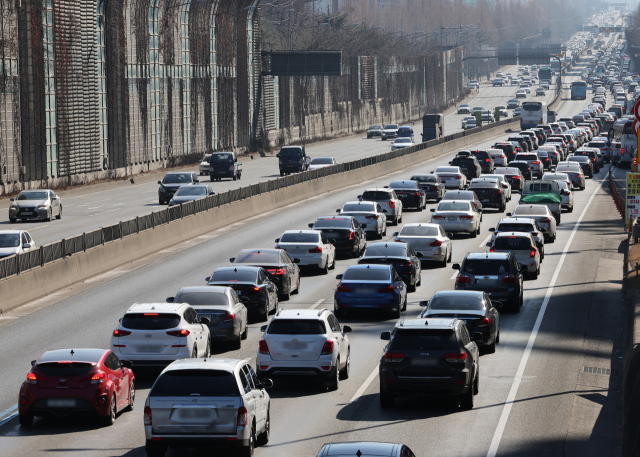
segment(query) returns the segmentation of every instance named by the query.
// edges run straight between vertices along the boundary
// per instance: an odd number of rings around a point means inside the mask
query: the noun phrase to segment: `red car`
[[[35,416],[53,415],[60,418],[79,413],[97,413],[104,425],[112,425],[118,412],[124,409],[133,410],[135,395],[135,378],[132,371],[123,365],[114,353],[109,350],[99,349],[59,349],[45,352],[38,360],[32,361],[32,369],[21,386],[19,397],[19,421],[22,426],[30,426]]]

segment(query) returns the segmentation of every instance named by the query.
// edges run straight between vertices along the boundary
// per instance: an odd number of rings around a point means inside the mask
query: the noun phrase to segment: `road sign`
[[[638,136],[638,131],[637,131],[639,126],[638,125],[638,119],[635,119],[633,122],[632,127],[633,133],[634,131],[635,136]]]
[[[633,107],[632,112],[634,115],[636,119],[640,119],[640,97],[635,103]]]
[[[630,222],[634,219],[640,217],[640,173],[627,173],[626,184],[627,184],[626,193],[627,198],[625,212],[625,222],[627,229],[630,225]]]

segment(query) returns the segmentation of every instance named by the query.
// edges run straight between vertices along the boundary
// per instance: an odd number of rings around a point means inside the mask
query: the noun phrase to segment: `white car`
[[[520,232],[502,232],[497,235],[491,246],[490,252],[512,252],[515,256],[517,261],[525,272],[532,275],[533,279],[537,279],[540,271],[541,256],[534,239],[530,233]]]
[[[525,90],[524,89],[520,89],[516,91],[515,96],[517,98],[526,98],[527,96],[527,94]]]
[[[495,167],[502,167],[507,166],[507,158],[503,151],[500,149],[488,149],[487,151],[493,159]]]
[[[210,160],[211,154],[205,154],[199,166],[199,175],[201,176],[205,175],[209,175],[211,169],[210,164]]]
[[[430,210],[434,213],[431,222],[441,225],[445,231],[454,233],[465,232],[470,233],[475,238],[480,232],[480,220],[481,214],[476,211],[471,201],[464,201],[446,200],[440,202],[437,207]]]
[[[494,179],[498,181],[501,185],[506,195],[506,200],[510,202],[512,195],[512,190],[511,185],[506,175],[500,174],[481,174],[480,179]]]
[[[541,177],[543,173],[543,169],[542,164],[537,153],[533,152],[526,152],[524,153],[519,153],[515,155],[514,161],[524,161],[528,163],[531,169],[532,177],[535,175]]]
[[[574,204],[574,196],[571,184],[563,181],[559,181],[558,183],[560,190],[560,195],[562,198],[561,207],[566,208],[569,213],[573,212]]]
[[[519,204],[512,213],[507,213],[507,217],[523,217],[532,218],[536,220],[543,233],[545,233],[550,241],[554,243],[557,235],[556,228],[556,220],[548,206],[542,204],[538,205],[528,204]]]
[[[299,259],[298,267],[314,267],[319,269],[324,274],[328,274],[328,270],[335,268],[336,251],[334,246],[326,237],[322,231],[312,230],[286,230],[281,237],[275,240],[277,245],[276,248],[286,250],[290,257]]]
[[[462,190],[467,186],[467,178],[458,166],[440,166],[432,173],[436,174],[444,184],[446,188],[454,188]]]
[[[315,375],[323,379],[330,390],[338,390],[339,381],[349,378],[350,364],[350,345],[347,333],[353,331],[349,325],[341,326],[334,314],[326,309],[317,310],[309,309],[285,309],[280,308],[276,313],[270,323],[262,327],[263,337],[259,342],[256,358],[257,373],[259,378],[270,378],[276,376],[285,376],[290,373]]]
[[[391,151],[401,149],[407,147],[414,146],[415,144],[411,138],[407,137],[402,137],[400,138],[396,138],[394,142],[391,145]]]
[[[112,335],[111,350],[122,360],[131,362],[135,367],[165,367],[177,359],[208,357],[210,353],[210,334],[208,325],[210,320],[204,317],[199,317],[195,310],[187,303],[136,303],[129,307]]]
[[[36,249],[36,244],[33,240],[28,232],[21,230],[0,230],[0,258],[8,257],[17,254],[18,254]]]
[[[489,231],[492,232],[491,241],[492,244],[498,234],[504,232],[527,232],[532,235],[541,254],[541,259],[544,259],[544,236],[535,219],[524,217],[510,217],[501,219],[495,228],[490,228]]]
[[[362,226],[366,225],[365,230],[368,236],[373,235],[378,238],[386,237],[387,223],[386,215],[388,211],[382,208],[379,203],[367,201],[352,201],[344,204],[342,209],[335,210],[338,213],[347,216],[353,216],[358,222]]]
[[[334,157],[319,157],[317,158],[312,159],[309,165],[308,170],[312,170],[326,167],[338,164]]]
[[[494,107],[497,108],[499,111],[501,119],[502,118],[506,118],[508,117],[508,113],[507,108],[505,105],[501,105]]]
[[[458,114],[469,114],[471,111],[471,109],[469,105],[467,104],[462,104],[458,106],[457,111]]]
[[[415,252],[422,252],[421,262],[431,261],[436,262],[439,267],[446,267],[447,262],[451,261],[452,255],[452,242],[440,224],[426,223],[409,223],[404,225],[400,232],[396,232],[392,235],[395,237],[394,241],[407,243]]]

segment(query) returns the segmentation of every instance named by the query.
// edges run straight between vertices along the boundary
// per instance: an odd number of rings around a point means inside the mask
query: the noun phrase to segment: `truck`
[[[424,142],[435,139],[438,139],[444,136],[444,116],[441,114],[425,114],[423,117],[423,124],[422,141]]]
[[[560,195],[560,189],[558,183],[552,180],[537,180],[533,181],[526,181],[521,192],[521,196],[519,204],[543,204],[547,206],[558,223],[560,222],[561,212],[561,207],[562,199]]]
[[[235,152],[215,152],[211,154],[209,161],[210,167],[209,173],[211,181],[221,181],[222,178],[231,178],[235,181],[241,179],[242,169],[242,163],[239,163]]]
[[[299,146],[284,146],[276,156],[279,160],[279,166],[280,176],[284,176],[294,172],[303,172],[309,169],[310,158],[306,154],[304,145]]]

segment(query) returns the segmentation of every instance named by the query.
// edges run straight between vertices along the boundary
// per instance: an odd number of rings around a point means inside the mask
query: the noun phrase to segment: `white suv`
[[[129,361],[136,367],[163,367],[179,359],[205,357],[210,356],[210,346],[209,319],[205,317],[199,317],[195,310],[189,305],[184,303],[151,303],[147,304],[134,304],[127,310],[119,325],[113,332],[111,348],[120,360]]]
[[[348,326],[341,327],[336,317],[329,310],[291,309],[287,310],[279,309],[269,324],[262,327],[263,337],[259,342],[256,360],[256,370],[259,378],[268,378],[289,373],[313,373],[326,380],[327,387],[331,390],[338,390],[339,380],[348,379],[350,367],[350,344],[347,334],[353,330]]]

